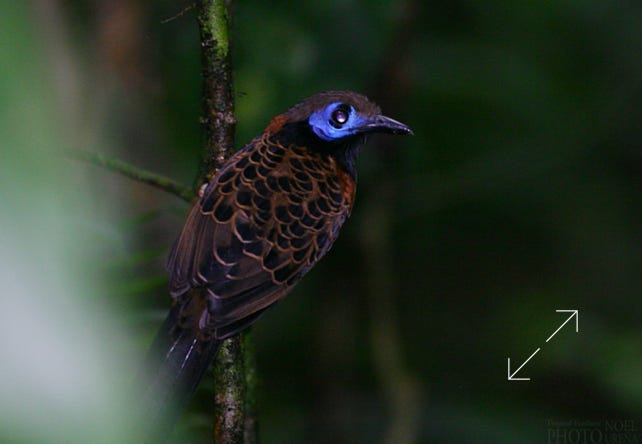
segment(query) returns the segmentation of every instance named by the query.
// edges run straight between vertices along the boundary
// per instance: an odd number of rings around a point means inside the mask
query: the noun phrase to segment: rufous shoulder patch
[[[353,179],[348,172],[347,172],[342,168],[338,168],[338,175],[344,199],[348,203],[349,209],[349,215],[351,211],[354,203],[356,192],[356,183]]]
[[[288,120],[288,117],[284,114],[280,114],[273,118],[265,129],[264,133],[274,134],[282,129],[282,128]]]

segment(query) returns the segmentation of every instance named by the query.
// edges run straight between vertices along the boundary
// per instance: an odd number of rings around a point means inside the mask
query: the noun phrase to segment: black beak
[[[371,133],[375,132],[399,135],[410,135],[414,134],[410,127],[391,118],[382,115],[378,115],[368,119],[363,125],[359,125],[358,132]]]

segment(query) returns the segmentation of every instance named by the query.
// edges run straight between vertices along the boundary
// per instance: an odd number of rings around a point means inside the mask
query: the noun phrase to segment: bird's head
[[[354,161],[359,148],[369,134],[377,133],[400,134],[413,134],[412,130],[406,125],[382,114],[380,108],[363,95],[349,91],[325,91],[309,97],[272,120],[265,131],[269,136],[274,137],[285,147],[293,144],[313,150],[326,152],[332,155],[338,160],[356,177]]]
[[[406,125],[382,114],[380,108],[363,95],[349,91],[328,91],[316,94],[307,98],[284,113],[276,117],[267,128],[268,133],[281,130],[285,124],[296,126],[298,132],[311,132],[321,143],[325,142],[330,144],[347,142],[353,139],[361,139],[361,136],[373,133],[404,134],[412,134],[412,130]]]
[[[349,91],[329,91],[316,94],[307,98],[291,108],[284,114],[290,122],[305,122],[316,136],[325,142],[333,142],[352,137],[372,133],[407,134],[412,134],[412,130],[406,125],[391,118],[382,115],[379,107],[363,95]]]

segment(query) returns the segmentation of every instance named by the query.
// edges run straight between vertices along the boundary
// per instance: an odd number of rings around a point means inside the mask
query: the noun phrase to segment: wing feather
[[[201,319],[217,338],[222,338],[235,333],[254,321],[260,313],[286,295],[301,277],[327,252],[350,211],[351,199],[346,199],[339,186],[342,175],[337,164],[330,157],[293,147],[283,147],[267,138],[258,138],[230,159],[218,175],[206,188],[201,198],[190,211],[185,225],[169,256],[167,266],[170,273],[170,290],[172,295],[179,299],[193,288],[205,287],[207,298],[207,312]]]

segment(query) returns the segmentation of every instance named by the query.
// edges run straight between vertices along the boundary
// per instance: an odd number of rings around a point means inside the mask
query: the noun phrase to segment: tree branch
[[[213,443],[236,443],[253,444],[257,442],[257,433],[254,391],[255,387],[255,377],[252,345],[249,333],[246,331],[226,341],[217,356],[217,362],[213,370],[216,388],[214,407],[214,414]]]
[[[234,100],[232,90],[232,76],[230,50],[230,44],[228,35],[228,17],[231,1],[227,2],[223,0],[199,0],[198,22],[200,31],[202,58],[203,103],[204,113],[202,120],[204,128],[205,142],[203,157],[199,179],[210,180],[231,154],[234,144],[234,133],[236,121],[234,114]]]
[[[199,0],[198,5],[198,21],[200,32],[202,60],[203,104],[204,114],[202,120],[205,135],[203,159],[197,180],[202,183],[211,180],[232,153],[236,120],[234,116],[234,104],[229,34],[229,22],[231,1],[217,0]],[[213,431],[213,441],[219,443],[256,443],[256,424],[252,390],[253,384],[248,385],[254,378],[253,360],[249,358],[245,344],[248,333],[232,337],[224,342],[219,353],[214,371],[215,377],[215,385]]]
[[[136,167],[121,160],[106,155],[84,150],[72,151],[70,157],[90,163],[118,173],[139,182],[141,182],[175,195],[188,202],[192,201],[195,196],[194,191],[190,188],[164,176]]]

